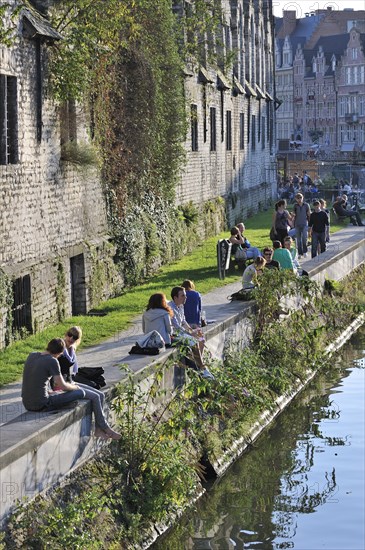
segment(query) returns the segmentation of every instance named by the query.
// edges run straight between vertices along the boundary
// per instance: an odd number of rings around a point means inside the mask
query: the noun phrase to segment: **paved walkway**
[[[128,363],[129,367],[135,372],[139,371],[152,361],[150,356],[128,355],[129,350],[142,333],[141,316],[137,316],[131,323],[129,328],[116,334],[111,338],[97,345],[78,351],[78,359],[79,367],[103,367],[108,388],[122,378],[118,365],[122,363]],[[234,302],[230,303],[227,297],[234,292],[241,288],[241,278],[237,271],[237,282],[226,286],[217,288],[203,296],[203,308],[206,312],[207,321],[215,321],[203,330],[207,331],[213,326],[236,312],[242,310],[242,305],[246,302]],[[364,228],[349,226],[331,236],[331,241],[326,252],[313,260],[309,258],[301,260],[301,265],[310,273],[315,273],[322,263],[329,260],[343,250],[354,245],[365,236]],[[21,382],[15,382],[0,388],[0,426],[14,419],[25,411],[21,402]],[[172,353],[169,349],[165,354]],[[99,322],[96,316],[95,322]]]
[[[105,378],[107,382],[106,389],[122,378],[118,365],[126,362],[135,373],[151,362],[151,356],[128,355],[130,349],[142,332],[141,314],[133,320],[129,328],[119,332],[107,340],[97,345],[82,349],[77,354],[79,367],[103,367],[105,371]],[[203,296],[203,305],[209,324],[204,330],[208,330],[210,326],[222,321],[229,315],[242,309],[242,302],[236,302],[230,303],[227,297],[241,287],[241,278],[237,271],[237,283],[230,284],[216,289]],[[7,385],[0,389],[0,426],[14,419],[25,411],[21,401],[21,380]],[[165,354],[172,353],[169,349]],[[97,316],[94,322],[98,322]]]

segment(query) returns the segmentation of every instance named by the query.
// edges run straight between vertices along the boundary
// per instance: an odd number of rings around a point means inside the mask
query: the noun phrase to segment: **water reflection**
[[[318,378],[281,416],[267,433],[263,434],[250,451],[234,464],[226,476],[218,482],[198,504],[196,513],[182,521],[170,535],[153,546],[159,550],[214,550],[247,549],[268,550],[292,548],[303,550],[323,548],[329,550],[364,550],[364,399],[364,392],[365,332],[363,329],[342,354],[341,368],[335,368]]]

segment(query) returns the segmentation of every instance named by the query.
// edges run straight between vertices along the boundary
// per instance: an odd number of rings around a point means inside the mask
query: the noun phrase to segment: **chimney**
[[[295,30],[296,26],[296,10],[283,10],[283,28],[282,26],[281,34],[285,36],[290,35]]]

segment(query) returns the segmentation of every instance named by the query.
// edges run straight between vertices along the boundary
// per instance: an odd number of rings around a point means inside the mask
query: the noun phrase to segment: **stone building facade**
[[[283,11],[283,18],[276,18],[275,60],[276,80],[276,93],[282,104],[277,112],[277,140],[297,141],[303,143],[303,148],[315,141],[314,136],[318,133],[318,143],[330,152],[346,153],[355,148],[361,153],[365,144],[364,124],[365,78],[364,74],[365,28],[365,11],[355,11],[350,8],[342,11],[329,8],[309,13],[304,17],[297,19],[295,11]]]
[[[9,47],[0,45],[0,277],[11,282],[8,288],[13,297],[3,296],[10,304],[11,317],[3,302],[0,318],[0,348],[16,334],[40,329],[63,316],[86,313],[96,298],[96,293],[107,295],[108,289],[95,288],[93,276],[99,262],[108,264],[114,250],[109,243],[104,199],[98,172],[92,165],[80,167],[62,157],[61,142],[71,131],[74,142],[87,144],[87,121],[82,110],[76,105],[64,105],[61,117],[60,109],[46,93],[44,75],[47,50],[59,37],[55,31],[33,16],[34,12],[24,9],[16,24],[15,39]]]
[[[67,145],[90,148],[88,117],[81,107],[73,102],[57,105],[47,91],[46,69],[48,52],[61,37],[43,17],[51,0],[33,0],[33,8],[23,8],[16,23],[14,39],[10,46],[0,45],[0,344],[0,349],[18,333],[37,331],[61,318],[85,313],[102,299],[111,295],[120,284],[113,262],[114,247],[109,237],[105,202],[99,173],[93,164],[78,165]],[[185,145],[187,156],[177,192],[177,205],[191,201],[201,207],[205,201],[219,197],[226,198],[228,222],[232,224],[267,205],[273,196],[276,177],[275,152],[272,9],[271,0],[221,0],[222,16],[219,36],[215,37],[214,47],[222,53],[218,66],[209,64],[207,50],[201,59],[189,59],[186,65],[184,84],[190,126]],[[194,1],[176,0],[174,10],[183,17],[188,9],[194,9]]]
[[[190,112],[190,126],[186,141],[187,161],[178,191],[178,202],[190,200],[200,203],[213,197],[224,196],[227,200],[228,223],[233,224],[249,214],[265,207],[272,198],[276,179],[275,146],[273,58],[272,10],[271,1],[253,0],[223,0],[222,5],[223,18],[220,36],[224,57],[234,59],[232,64],[221,64],[215,69],[204,59],[188,64],[185,76],[185,88],[187,107]],[[178,3],[182,12],[191,2]]]

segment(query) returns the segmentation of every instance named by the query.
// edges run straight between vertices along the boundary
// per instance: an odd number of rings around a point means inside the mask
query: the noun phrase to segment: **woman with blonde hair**
[[[95,419],[95,436],[104,439],[120,440],[121,435],[113,430],[109,425],[106,419],[103,409],[105,397],[103,392],[90,386],[78,382],[77,386],[84,391],[85,399],[90,399]],[[69,364],[73,374],[77,374],[78,368],[76,353],[76,347],[80,344],[82,336],[82,329],[78,326],[74,326],[69,328],[64,337],[65,346],[66,346],[59,360],[60,365],[62,365],[62,359],[65,359]],[[56,392],[58,387],[53,387]],[[70,377],[72,381],[72,375],[70,372]]]
[[[64,340],[66,344],[66,347],[62,355],[69,361],[73,363],[72,370],[72,374],[76,374],[78,370],[78,367],[76,354],[76,350],[78,346],[81,342],[82,336],[82,331],[81,327],[77,326],[73,326],[65,333]]]

